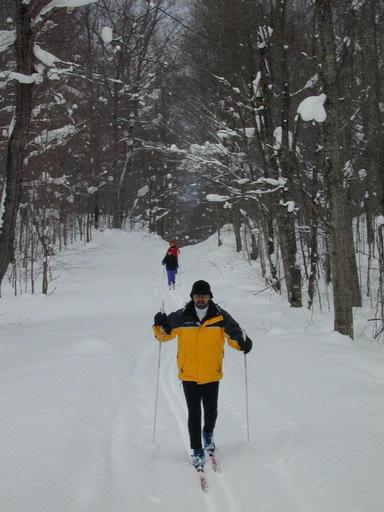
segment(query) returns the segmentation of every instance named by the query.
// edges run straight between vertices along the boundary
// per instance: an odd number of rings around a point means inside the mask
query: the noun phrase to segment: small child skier
[[[168,286],[170,290],[172,288],[175,289],[175,283],[176,275],[178,267],[178,261],[176,256],[172,254],[172,252],[170,248],[162,261],[162,264],[166,267],[168,282]]]

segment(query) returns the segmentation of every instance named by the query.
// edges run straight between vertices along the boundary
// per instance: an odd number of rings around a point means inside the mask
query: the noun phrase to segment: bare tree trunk
[[[255,260],[258,258],[259,254],[259,249],[256,235],[254,234],[256,233],[251,232],[251,252],[250,256],[251,260]]]
[[[278,292],[281,292],[281,287],[277,269],[272,259],[272,255],[273,255],[275,251],[274,234],[274,230],[273,221],[268,216],[263,214],[263,227],[264,225],[263,233],[263,237],[265,245],[266,251],[266,258],[268,261],[270,272],[270,281],[268,281],[268,284],[272,284],[273,289]]]
[[[16,82],[16,99],[15,124],[7,146],[5,197],[3,220],[0,233],[0,285],[9,265],[13,258],[14,250],[15,230],[21,195],[21,187],[23,163],[27,138],[30,125],[32,105],[32,99],[34,84]],[[31,26],[31,19],[27,3],[19,0],[16,3],[16,47],[17,71],[28,76],[32,75],[34,38]]]
[[[236,252],[240,252],[242,249],[242,243],[240,230],[241,226],[240,217],[240,213],[237,207],[237,205],[233,205],[231,213],[232,213],[232,223],[234,231],[236,244]]]
[[[297,250],[295,226],[295,213],[287,207],[294,195],[294,170],[295,160],[292,154],[295,148],[290,147],[290,95],[289,74],[287,58],[287,47],[285,39],[286,9],[287,0],[281,0],[278,10],[279,22],[278,34],[279,42],[279,48],[281,56],[281,87],[282,95],[281,118],[282,128],[281,147],[279,157],[282,175],[287,179],[287,187],[284,188],[283,197],[284,202],[287,206],[278,215],[279,236],[281,244],[281,251],[288,294],[288,299],[292,307],[302,307],[301,287],[302,281],[300,268],[297,263]]]
[[[86,242],[89,243],[92,241],[92,222],[93,218],[92,214],[90,214],[88,213],[86,217]]]
[[[115,229],[122,229],[122,224],[121,195],[121,173],[119,173],[119,138],[120,136],[118,128],[118,103],[119,89],[116,82],[114,82],[112,88],[113,92],[113,96],[112,100],[113,104],[112,119],[113,155],[113,168],[114,186],[113,209],[113,214],[112,227]],[[119,75],[117,72],[115,80],[119,80]]]
[[[93,186],[97,189],[92,196],[94,216],[94,226],[97,230],[99,226],[100,208],[99,201],[100,203],[98,188],[99,175],[101,170],[99,154],[101,142],[100,133],[100,120],[97,119],[96,108],[96,100],[97,96],[95,88],[94,77],[94,68],[93,66],[95,62],[94,58],[92,45],[91,22],[88,8],[85,14],[85,21],[87,40],[86,54],[87,60],[87,71],[89,87],[88,106],[88,118],[89,140],[89,151],[91,171],[91,177]]]
[[[384,249],[383,224],[380,224],[378,228],[377,242],[378,248],[379,272],[379,278],[377,299],[378,301],[377,308],[380,312],[381,325],[379,329],[375,335],[375,337],[379,337],[383,333],[384,329]]]
[[[218,204],[216,204],[216,211],[217,225],[218,243],[218,247],[222,246],[221,233],[221,221],[220,212],[220,208]]]
[[[310,212],[310,236],[309,259],[308,298],[308,309],[312,308],[317,280],[317,270],[319,258],[318,253],[318,218],[315,210],[313,207]],[[316,204],[316,197],[318,186],[318,170],[316,165],[313,171],[313,176],[311,196],[312,204]]]
[[[317,0],[315,4],[320,51],[320,70],[327,99],[326,103],[327,119],[324,125],[324,157],[326,169],[329,199],[329,217],[331,225],[329,231],[330,259],[333,289],[334,309],[334,329],[353,338],[353,323],[352,308],[354,300],[351,282],[358,277],[353,272],[351,261],[356,255],[351,253],[352,225],[347,206],[343,184],[342,142],[341,137],[339,98],[339,84],[335,45],[335,37],[332,24],[332,13],[331,0]]]
[[[373,84],[369,83],[369,87],[372,87],[373,93],[372,110],[372,114],[374,125],[374,136],[373,141],[374,163],[377,168],[377,175],[381,181],[380,185],[381,207],[381,211],[384,211],[384,175],[383,171],[384,161],[383,121],[383,112],[381,107],[382,103],[382,75],[380,72],[380,65],[382,65],[382,57],[380,56],[379,31],[380,23],[379,2],[371,0],[368,4],[367,8],[368,12],[370,29],[369,36],[371,44],[369,46],[372,50],[372,54],[369,60],[369,65],[371,69]]]
[[[48,294],[48,284],[49,280],[48,279],[49,258],[44,246],[43,265],[43,269],[42,288],[42,293],[46,295]]]
[[[35,234],[32,230],[31,237],[31,272],[31,277],[30,275],[31,283],[31,293],[34,294],[35,290],[35,283],[34,270],[35,250]]]
[[[249,230],[251,242],[251,250],[249,256],[251,260],[256,260],[259,256],[259,250],[258,239],[259,229],[256,230],[253,222],[251,222],[249,217],[247,214],[246,219],[245,218]]]
[[[310,309],[312,308],[315,291],[317,280],[317,274],[318,252],[317,240],[318,232],[318,224],[317,220],[314,216],[311,221],[310,250],[310,270],[308,282],[308,297],[309,295],[308,308]]]

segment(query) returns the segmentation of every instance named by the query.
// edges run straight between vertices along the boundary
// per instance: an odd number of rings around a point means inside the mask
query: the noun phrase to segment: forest
[[[0,166],[0,282],[11,283],[15,294],[38,293],[49,294],[53,256],[80,239],[89,242],[95,229],[145,230],[188,246],[216,232],[219,246],[222,226],[231,224],[237,248],[247,260],[258,260],[265,284],[286,297],[292,308],[322,307],[320,290],[330,290],[336,332],[354,337],[354,309],[367,303],[371,308],[372,337],[382,339],[384,324],[384,134],[384,33],[380,28],[384,20],[384,4],[379,0],[189,0],[0,0]]]

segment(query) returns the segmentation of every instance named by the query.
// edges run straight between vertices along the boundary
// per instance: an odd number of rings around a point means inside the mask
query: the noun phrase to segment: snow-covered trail
[[[167,243],[146,234],[107,232],[98,236],[94,244],[71,260],[72,269],[58,280],[58,290],[50,297],[5,297],[1,300],[0,333],[0,403],[3,417],[0,426],[0,509],[9,512],[123,512],[127,511],[246,512],[382,512],[384,467],[383,427],[384,359],[382,347],[359,340],[353,343],[332,332],[330,317],[312,318],[309,311],[288,309],[284,300],[269,293],[254,294],[264,287],[253,268],[232,252],[231,241],[218,250],[215,238],[183,250],[176,290],[168,292],[160,263]],[[215,435],[224,472],[218,475],[207,469],[211,491],[202,494],[195,472],[188,462],[188,442],[184,396],[176,375],[176,342],[162,344],[156,446],[152,445],[156,381],[159,347],[151,332],[152,318],[163,302],[167,313],[178,308],[188,299],[192,282],[198,279],[210,280],[215,299],[244,326],[254,341],[254,350],[247,356],[250,405],[251,443],[246,443],[244,356],[230,348],[226,349],[223,380],[220,385],[219,416]]]

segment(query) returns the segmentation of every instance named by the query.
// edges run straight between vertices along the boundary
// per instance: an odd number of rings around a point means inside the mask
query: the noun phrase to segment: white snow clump
[[[105,45],[110,44],[113,39],[113,33],[112,28],[106,26],[102,28],[101,35],[103,41]]]
[[[304,122],[313,121],[321,123],[325,121],[327,116],[324,106],[324,104],[327,96],[323,93],[317,96],[310,96],[304,99],[300,104],[297,110],[298,113],[301,117]]]

